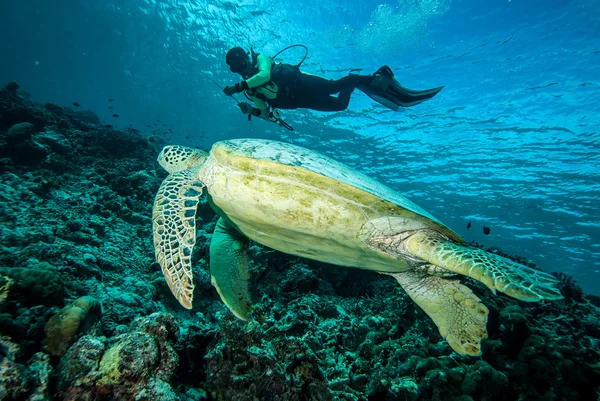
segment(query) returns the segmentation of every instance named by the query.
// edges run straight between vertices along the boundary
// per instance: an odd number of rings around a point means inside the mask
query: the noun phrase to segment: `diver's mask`
[[[227,52],[226,58],[226,62],[230,67],[230,72],[241,74],[246,71],[249,65],[249,52],[244,51],[241,47],[234,47]]]
[[[247,67],[247,63],[248,63],[246,59],[241,59],[240,61],[230,66],[230,71],[234,73],[242,74],[246,69]]]

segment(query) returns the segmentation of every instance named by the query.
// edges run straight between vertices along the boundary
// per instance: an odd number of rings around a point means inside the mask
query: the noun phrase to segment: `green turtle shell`
[[[231,156],[239,156],[259,160],[263,160],[303,169],[319,174],[367,192],[383,200],[394,204],[432,221],[436,227],[442,228],[445,234],[458,241],[463,241],[459,236],[422,208],[390,188],[371,178],[335,160],[305,148],[288,143],[259,139],[235,139],[215,143],[212,149],[219,148]]]

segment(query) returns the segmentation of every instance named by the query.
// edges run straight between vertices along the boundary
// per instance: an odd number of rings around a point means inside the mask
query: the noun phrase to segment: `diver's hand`
[[[242,102],[238,103],[238,107],[239,107],[243,114],[251,114],[253,110],[253,108],[249,103],[245,102]]]
[[[240,92],[237,88],[238,84],[231,86],[226,86],[223,90],[224,93],[228,96],[230,96]]]
[[[239,93],[249,88],[245,80],[241,82],[236,84],[232,86],[226,86],[223,90],[224,93],[229,96]]]

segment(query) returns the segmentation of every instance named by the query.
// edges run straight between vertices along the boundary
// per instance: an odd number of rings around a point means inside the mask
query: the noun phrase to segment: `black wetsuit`
[[[414,90],[403,87],[394,77],[394,73],[386,64],[380,68],[372,75],[360,75],[354,74],[335,80],[301,72],[299,65],[293,65],[282,63],[275,64],[271,58],[254,53],[249,68],[243,63],[244,70],[240,73],[245,80],[235,85],[245,89],[246,96],[256,104],[258,108],[253,108],[250,114],[267,119],[271,117],[269,107],[284,109],[305,108],[320,111],[342,111],[348,107],[352,92],[357,88],[377,102],[390,109],[396,111],[401,107],[410,107],[430,99],[443,89],[443,86],[425,90]]]
[[[355,88],[362,85],[368,85],[373,77],[365,75],[356,75],[352,74],[336,80],[332,80],[317,76],[300,72],[297,79],[294,83],[280,85],[276,98],[266,100],[273,107],[283,109],[307,108],[319,111],[340,111],[344,110],[348,107],[351,95]],[[338,96],[331,96],[338,93]]]

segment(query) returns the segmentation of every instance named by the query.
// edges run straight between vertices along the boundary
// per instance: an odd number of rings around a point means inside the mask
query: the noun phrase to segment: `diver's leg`
[[[351,98],[351,96],[354,90],[354,87],[350,87],[352,88],[345,89],[341,91],[340,92],[337,97],[338,102],[342,108],[341,110],[345,110],[348,106]]]
[[[304,91],[315,93],[315,94],[328,95],[334,94],[342,91],[346,89],[353,89],[358,86],[365,85],[369,85],[372,79],[371,76],[351,74],[336,80],[327,79],[319,76],[303,73],[302,72],[297,83],[297,87],[300,87]]]
[[[347,88],[349,89],[342,90],[337,97],[320,94],[308,93],[303,96],[297,96],[295,99],[295,103],[298,108],[305,108],[320,111],[343,111],[348,107],[351,96],[353,92],[354,88]]]

